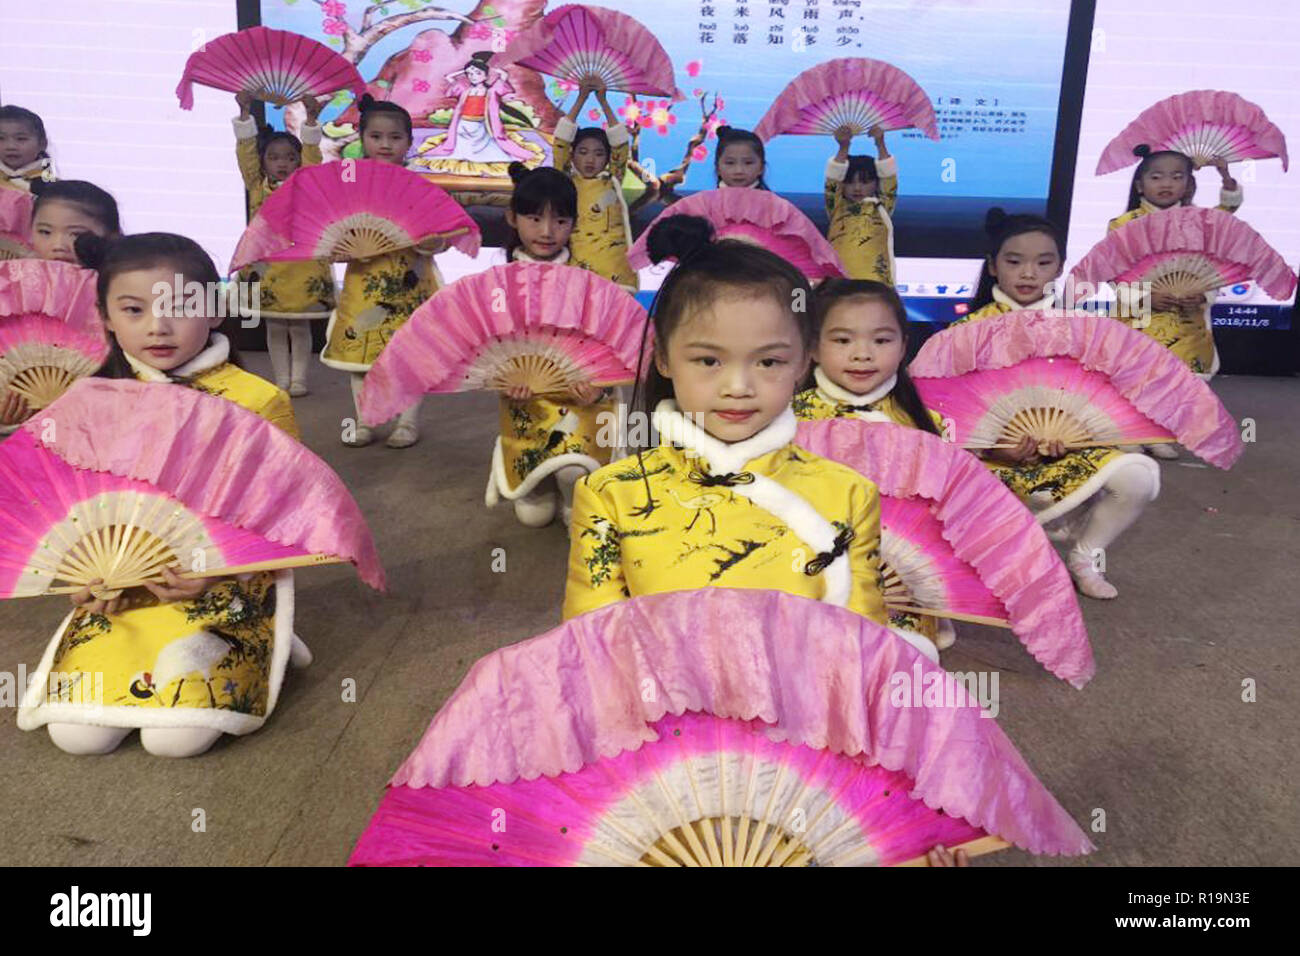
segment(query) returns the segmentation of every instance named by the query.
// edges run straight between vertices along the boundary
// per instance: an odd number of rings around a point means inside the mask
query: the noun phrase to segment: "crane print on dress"
[[[176,707],[188,675],[198,672],[207,688],[211,707],[218,707],[211,683],[213,674],[234,648],[234,638],[206,630],[201,630],[168,643],[159,653],[151,669],[136,675],[130,683],[130,694],[138,699],[145,700],[158,697],[160,689],[168,686],[174,680],[181,678],[169,706]]]

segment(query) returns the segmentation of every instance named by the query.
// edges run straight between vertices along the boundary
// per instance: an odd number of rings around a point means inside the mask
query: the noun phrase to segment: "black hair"
[[[878,180],[876,161],[873,157],[866,155],[849,155],[848,164],[844,179],[845,183],[856,181],[870,182]]]
[[[391,101],[375,99],[367,92],[361,98],[358,105],[360,114],[359,125],[359,133],[363,138],[365,133],[369,120],[381,115],[388,115],[397,117],[408,137],[413,139],[413,125],[410,113],[398,104]]]
[[[990,262],[996,259],[1004,244],[1014,236],[1041,231],[1052,237],[1063,265],[1065,260],[1065,246],[1061,230],[1050,221],[1040,216],[1025,214],[1008,215],[1001,207],[992,207],[985,217],[985,231],[988,237],[987,255],[983,262],[975,294],[968,304],[969,311],[975,311],[993,301],[993,292],[996,282],[990,267]]]
[[[1133,154],[1141,158],[1133,174],[1126,211],[1130,211],[1139,207],[1142,198],[1139,191],[1140,179],[1155,161],[1163,158],[1176,157],[1185,162],[1188,179],[1194,184],[1195,164],[1191,158],[1185,154],[1174,150],[1160,150],[1152,151],[1148,144],[1139,144],[1133,148]],[[1190,193],[1195,190],[1188,190],[1180,200],[1179,205],[1188,205],[1191,201]]]
[[[814,295],[814,316],[816,333],[819,339],[825,321],[833,307],[845,301],[860,299],[879,302],[885,305],[894,317],[903,341],[904,349],[909,338],[909,326],[905,304],[894,287],[877,281],[836,278],[829,278],[818,286]],[[891,393],[917,429],[940,435],[904,365],[900,364],[895,385]],[[811,378],[803,385],[808,388],[816,381]]]
[[[532,169],[517,161],[511,163],[507,169],[514,185],[508,208],[515,215],[541,215],[550,207],[554,215],[576,220],[578,203],[576,187],[568,176],[553,167],[539,167]],[[508,256],[512,256],[515,249],[520,248],[521,242],[517,229],[512,229],[506,246]]]
[[[31,127],[33,132],[42,144],[37,158],[47,158],[48,138],[42,118],[35,112],[16,105],[2,105],[0,109],[0,121],[21,122],[25,123]]]
[[[78,258],[86,267],[98,270],[97,289],[97,304],[102,317],[107,317],[107,295],[112,280],[121,273],[160,267],[170,268],[187,282],[200,282],[207,290],[220,284],[221,278],[211,258],[197,243],[186,237],[169,233],[145,233],[115,237],[102,237],[89,233],[84,233],[75,240],[74,247]],[[111,353],[99,376],[111,378],[133,378],[134,374],[114,336],[110,334]],[[233,311],[216,331],[225,335],[230,345],[229,361],[240,368],[242,364],[235,342],[237,315]]]
[[[512,118],[525,127],[530,129],[535,128],[533,122],[525,113],[499,99],[498,104],[499,113]],[[462,69],[474,67],[490,75],[490,62],[494,54],[492,50],[474,52]]]
[[[106,234],[113,236],[120,234],[121,230],[118,207],[113,196],[101,188],[89,182],[72,180],[46,181],[37,179],[31,183],[31,191],[34,198],[33,211],[33,223],[42,206],[48,202],[63,202],[73,205],[100,224]]]
[[[810,353],[816,340],[811,288],[806,277],[792,264],[764,247],[734,239],[715,240],[712,223],[700,216],[676,215],[664,218],[649,230],[646,247],[650,260],[656,264],[672,257],[678,261],[656,294],[647,319],[647,329],[653,321],[656,355],[664,356],[672,334],[688,314],[710,305],[728,290],[745,290],[769,295],[791,309],[805,353]],[[662,399],[673,397],[672,382],[661,375],[652,359],[643,379],[639,373],[636,389],[642,392],[642,401],[633,405],[648,417]]]
[[[260,163],[265,175],[265,160],[268,149],[277,142],[288,142],[300,161],[303,147],[299,138],[285,131],[277,131],[267,127],[262,127],[258,129],[257,142],[257,150]]]
[[[721,184],[720,164],[723,152],[727,146],[734,144],[746,144],[753,148],[766,169],[765,147],[761,138],[751,131],[729,126],[720,126],[717,130],[717,143],[714,162],[716,183]],[[768,190],[764,175],[760,175],[756,188]]]
[[[585,127],[577,130],[571,147],[572,151],[576,151],[578,144],[587,139],[595,139],[605,149],[607,157],[612,156],[612,149],[606,129],[598,127]]]

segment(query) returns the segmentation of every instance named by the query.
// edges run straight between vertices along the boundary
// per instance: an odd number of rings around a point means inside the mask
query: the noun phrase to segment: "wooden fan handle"
[[[889,611],[916,615],[947,618],[972,623],[1005,628],[1011,628],[1009,620],[999,618],[946,610],[903,605],[895,605],[886,603]]]
[[[985,836],[949,849],[954,853],[958,850],[964,850],[968,857],[980,856],[1010,848],[1012,844],[996,836]],[[893,865],[900,867],[924,867],[929,865],[927,856],[923,855]]]
[[[347,559],[331,555],[303,555],[214,569],[208,572],[183,572],[179,577],[190,580],[212,577],[221,577],[253,572],[346,563]],[[84,590],[84,586],[62,586],[48,589],[41,594],[71,594]],[[145,579],[123,582],[114,582],[113,588],[118,590],[142,586],[146,583]],[[155,583],[160,579],[152,578],[148,581]]]

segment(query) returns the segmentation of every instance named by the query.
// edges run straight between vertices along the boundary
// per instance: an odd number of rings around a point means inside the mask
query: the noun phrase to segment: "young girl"
[[[721,125],[717,131],[718,141],[715,154],[715,174],[718,187],[768,189],[764,179],[766,166],[764,145],[761,139],[751,131]]]
[[[14,105],[0,106],[0,187],[30,191],[32,181],[39,179],[51,181],[57,178],[52,160],[47,153],[48,145],[45,128],[41,117],[34,112]]]
[[[848,152],[852,137],[852,128],[843,125],[834,133],[840,149],[827,165],[825,177],[825,203],[829,218],[828,239],[844,263],[848,276],[853,279],[868,279],[892,285],[894,281],[893,230],[891,217],[896,205],[897,191],[897,164],[885,146],[883,129],[876,125],[869,132],[876,145],[878,160],[866,155],[850,156]]]
[[[207,750],[223,732],[241,734],[257,729],[273,709],[287,659],[304,666],[311,656],[292,634],[293,589],[291,572],[267,572],[231,578],[188,579],[179,576],[180,567],[165,571],[165,582],[128,590],[108,601],[93,596],[90,586],[71,598],[75,607],[48,648],[18,716],[19,727],[29,730],[45,725],[54,744],[73,754],[106,754],[137,727],[145,750],[160,756],[195,756]],[[167,307],[152,290],[159,282],[171,288],[177,275],[215,290],[220,278],[210,258],[191,239],[156,232],[109,240],[85,234],[77,240],[77,253],[98,271],[98,303],[115,350],[106,371],[111,376],[185,385],[236,402],[298,437],[286,393],[233,365],[229,338],[219,332],[220,317],[184,314],[179,302]],[[48,674],[102,679],[103,705],[85,710],[61,700],[44,676]],[[178,658],[194,666],[173,666]]]
[[[1215,292],[1184,297],[1154,291],[1150,298],[1150,315],[1132,325],[1160,342],[1184,360],[1192,371],[1207,381],[1218,371],[1219,360],[1212,333],[1211,308],[1217,296]],[[1142,157],[1133,175],[1126,213],[1109,221],[1108,230],[1114,230],[1142,216],[1179,205],[1190,205],[1195,188],[1194,163],[1187,155],[1174,151],[1154,151],[1140,144],[1133,152]],[[1232,213],[1242,205],[1243,193],[1239,184],[1230,176],[1226,161],[1218,160],[1214,164],[1222,180],[1218,209]],[[1121,286],[1118,293],[1126,315],[1137,316],[1140,303],[1128,288]],[[1162,445],[1149,448],[1159,458],[1177,458],[1173,447]]]
[[[765,249],[738,240],[711,241],[712,227],[704,219],[682,215],[657,223],[649,238],[650,256],[656,262],[675,256],[679,263],[666,279],[654,305],[655,351],[646,385],[645,410],[651,410],[660,445],[610,465],[581,480],[576,488],[564,612],[565,619],[631,596],[711,586],[781,590],[849,608],[880,623],[888,622],[879,581],[880,504],[875,485],[854,471],[792,445],[796,422],[790,404],[797,384],[807,372],[815,339],[811,313],[792,304],[811,297],[807,280],[787,262]],[[937,660],[933,644],[919,635],[900,635]]]
[[[1071,514],[1070,526],[1056,525],[1053,536],[1074,538],[1065,562],[1080,592],[1096,599],[1113,599],[1118,590],[1104,578],[1096,559],[1134,521],[1159,492],[1159,471],[1156,463],[1142,454],[1130,454],[1116,448],[1098,447],[1066,451],[1059,442],[1038,444],[1028,435],[1017,448],[988,451],[988,465],[1035,513],[1045,526]],[[985,223],[991,241],[970,313],[957,322],[976,321],[1018,309],[1053,309],[1052,285],[1063,269],[1064,244],[1057,228],[1043,218],[1026,215],[1008,216],[1000,209],[991,209]],[[1090,507],[1082,515],[1073,513],[1086,503]]]
[[[307,395],[307,370],[312,351],[311,328],[304,319],[327,318],[335,303],[334,277],[328,262],[310,261],[268,264],[246,268],[239,278],[244,281],[259,283],[258,315],[266,321],[267,346],[276,385],[295,397]],[[319,145],[323,134],[317,120],[322,106],[309,95],[302,99],[307,119],[301,129],[302,140],[286,132],[260,131],[250,112],[253,97],[241,92],[235,96],[241,112],[233,121],[237,160],[249,199],[248,216],[254,215],[268,196],[301,165],[317,165],[323,160]]]
[[[365,374],[398,329],[421,303],[434,294],[442,283],[431,256],[447,246],[444,240],[427,240],[416,247],[347,263],[341,296],[328,324],[327,344],[320,357],[324,365],[350,372],[354,401],[359,397]],[[365,157],[402,166],[412,143],[412,121],[406,110],[392,102],[374,100],[366,93],[359,104],[362,149]],[[421,402],[417,402],[401,414],[386,443],[390,448],[407,448],[419,440],[417,417]],[[374,441],[372,430],[362,424],[358,407],[356,428],[343,434],[343,443],[358,448]]]
[[[118,208],[115,199],[101,188],[88,182],[69,180],[48,182],[39,179],[32,182],[31,191],[34,197],[32,227],[33,247],[38,258],[61,261],[79,265],[74,246],[76,239],[86,233],[102,237],[116,237],[121,231]]]
[[[817,288],[814,299],[817,338],[813,353],[813,385],[796,394],[791,406],[797,419],[806,421],[853,417],[866,421],[885,421],[940,435],[941,416],[926,408],[902,364],[907,350],[908,325],[905,305],[892,286],[872,280],[828,279]],[[934,641],[941,651],[952,645],[956,635],[950,621],[907,614],[891,614],[891,625],[922,633]]]
[[[500,400],[500,432],[495,447],[485,499],[490,508],[502,497],[512,501],[517,519],[528,527],[542,527],[552,522],[559,504],[566,529],[569,525],[575,481],[608,462],[614,450],[597,442],[602,414],[614,411],[614,399],[608,389],[584,387],[568,395],[536,395],[523,386],[504,391]],[[548,166],[530,170],[516,162],[509,167],[515,186],[505,218],[513,231],[508,247],[512,262],[570,262],[568,244],[576,220],[577,190],[567,176]]]
[[[569,174],[577,190],[577,220],[570,241],[573,263],[618,283],[634,293],[638,290],[637,274],[628,263],[627,254],[631,241],[627,208],[623,198],[622,185],[629,157],[629,138],[627,129],[618,119],[606,97],[604,84],[598,82],[584,81],[569,112],[557,122],[554,135],[554,166]],[[609,131],[596,127],[577,128],[575,120],[592,91],[603,108]]]

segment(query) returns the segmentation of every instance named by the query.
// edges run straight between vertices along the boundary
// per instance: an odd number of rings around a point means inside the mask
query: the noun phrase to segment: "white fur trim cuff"
[[[323,133],[322,128],[318,123],[303,124],[299,131],[299,138],[302,145],[318,145],[322,140]]]
[[[613,127],[606,130],[608,140],[610,144],[611,148],[621,146],[630,141],[630,136],[626,126],[620,123]]]
[[[568,143],[572,143],[575,139],[578,128],[576,123],[565,116],[557,120],[553,136],[555,140],[559,140]]]
[[[832,181],[841,182],[846,178],[848,167],[848,161],[839,161],[832,158],[828,160],[825,171],[825,179]]]
[[[247,120],[239,117],[232,118],[232,124],[237,139],[251,139],[256,138],[258,131],[256,120],[250,116]]]
[[[887,178],[896,178],[898,171],[896,158],[892,155],[884,159],[876,159],[876,169],[878,178],[882,179]]]

